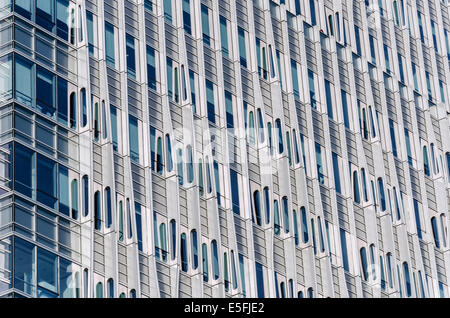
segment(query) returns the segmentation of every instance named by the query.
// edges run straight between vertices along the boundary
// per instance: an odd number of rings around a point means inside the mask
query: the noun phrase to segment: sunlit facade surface
[[[333,297],[449,297],[450,254],[448,233],[450,198],[449,61],[450,3],[438,0],[369,0],[363,1],[291,0],[0,0],[0,297],[156,298],[161,297],[274,297],[312,298]]]

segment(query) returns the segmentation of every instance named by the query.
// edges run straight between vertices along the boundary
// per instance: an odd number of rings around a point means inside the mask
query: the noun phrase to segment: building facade
[[[450,200],[449,61],[450,4],[445,0],[144,0],[0,0],[0,297],[445,297],[449,296],[450,257],[448,233]]]

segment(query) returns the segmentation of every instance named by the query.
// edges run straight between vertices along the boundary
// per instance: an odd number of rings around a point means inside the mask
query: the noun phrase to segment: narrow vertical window
[[[279,205],[277,200],[274,200],[274,231],[276,235],[280,235],[281,229],[281,223],[279,211]]]
[[[129,116],[129,134],[130,152],[130,156],[131,160],[137,163],[139,163],[139,139],[138,124],[138,120],[134,117],[130,115]]]
[[[105,46],[106,62],[110,67],[115,68],[115,41],[114,26],[111,24],[105,21]]]
[[[126,52],[127,68],[127,72],[128,76],[134,79],[136,79],[136,66],[135,45],[135,40],[131,35],[127,34],[126,35]]]
[[[170,222],[170,228],[171,246],[171,259],[174,260],[175,260],[176,256],[176,232],[177,234],[176,227],[176,222],[173,218]]]
[[[191,247],[192,263],[192,267],[195,271],[198,267],[198,243],[197,232],[195,229],[191,231]]]
[[[186,234],[184,233],[181,234],[180,247],[181,266],[182,271],[187,272],[188,270],[188,265],[187,246],[187,241]]]
[[[96,230],[101,230],[101,221],[102,223],[101,216],[101,204],[100,191],[96,191],[94,195],[94,225]]]

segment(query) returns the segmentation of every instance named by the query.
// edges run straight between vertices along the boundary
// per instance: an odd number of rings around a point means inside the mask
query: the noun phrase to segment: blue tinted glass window
[[[187,241],[186,234],[184,233],[181,234],[180,247],[181,266],[182,271],[187,272],[188,270],[188,265],[187,246]]]
[[[173,218],[170,222],[170,228],[171,246],[171,258],[173,261],[176,257],[176,237],[177,233],[176,222]]]
[[[20,58],[16,56],[15,61],[15,98],[28,106],[32,107],[34,81],[33,68],[33,64],[25,59]]]
[[[101,198],[100,191],[96,191],[94,195],[94,226],[96,230],[101,230],[102,219],[101,210]]]
[[[135,40],[131,35],[127,34],[126,35],[126,51],[127,67],[127,71],[128,75],[132,78],[136,78],[136,61],[135,44]]]
[[[208,255],[207,246],[206,244],[202,244],[202,258],[203,276],[203,281],[208,282],[209,278],[208,263]]]
[[[138,120],[134,117],[130,115],[129,116],[129,133],[130,153],[130,159],[136,162],[139,162],[139,141],[138,124]]]
[[[207,109],[208,119],[211,123],[215,123],[215,113],[214,94],[214,87],[212,82],[208,80],[206,80],[206,89]]]
[[[303,243],[307,243],[309,240],[308,228],[307,221],[306,209],[303,207],[301,207],[302,228],[303,236]]]
[[[264,298],[264,282],[263,271],[263,267],[260,263],[256,262],[255,263],[256,272],[257,286],[257,297],[260,298]]]
[[[283,206],[283,210],[284,228],[286,233],[289,233],[290,230],[289,217],[288,201],[287,197],[283,197],[282,200]]]
[[[192,230],[191,233],[191,245],[192,263],[192,267],[194,270],[198,268],[198,241],[197,232],[196,230]]]
[[[94,30],[93,15],[90,11],[86,11],[86,22],[87,26],[88,44],[89,54],[94,54]]]
[[[56,164],[54,161],[50,160],[43,156],[38,154],[37,157],[37,200],[42,203],[52,208],[56,208],[57,197],[57,191]]]
[[[202,25],[203,39],[203,43],[207,45],[210,45],[211,43],[210,33],[209,22],[209,12],[208,7],[203,4],[201,4],[201,19]]]
[[[36,23],[38,24],[47,30],[51,32],[53,31],[54,25],[54,0],[36,0]]]
[[[240,213],[239,189],[238,173],[235,170],[231,169],[230,170],[230,185],[231,183],[232,206],[233,212],[239,215]]]
[[[37,283],[38,287],[37,292],[37,297],[50,298],[57,297],[58,287],[58,264],[56,255],[38,247],[37,256]]]
[[[222,16],[220,16],[220,33],[221,41],[222,53],[223,55],[228,57],[229,56],[228,43],[228,39],[227,22],[226,18]]]
[[[110,67],[115,68],[115,44],[114,27],[113,25],[107,22],[105,22],[105,46],[106,58],[106,62]]]
[[[277,200],[275,200],[274,203],[274,231],[276,235],[280,235],[281,229],[281,223],[279,211],[279,205]]]
[[[340,229],[341,248],[342,250],[342,258],[344,269],[344,270],[349,271],[348,255],[347,250],[346,234],[344,230],[342,229]]]
[[[138,248],[141,252],[143,249],[143,241],[142,232],[143,234],[142,225],[142,220],[141,205],[137,203],[135,203],[135,213],[136,229],[138,245]]]
[[[334,173],[335,188],[337,193],[341,193],[341,186],[339,169],[339,165],[338,156],[336,153],[332,152],[333,169]]]
[[[111,226],[112,222],[112,215],[111,196],[111,191],[109,187],[106,187],[105,190],[104,194],[106,215],[106,227],[108,228]]]
[[[190,7],[190,0],[183,0],[182,6],[183,12],[183,24],[185,32],[189,33],[187,34],[192,34],[191,24]]]
[[[240,27],[238,27],[238,39],[240,58],[240,62],[241,66],[246,67],[247,67],[246,49],[245,30]]]
[[[260,199],[260,195],[259,191],[255,191],[253,195],[254,202],[254,206],[256,218],[256,223],[261,226],[262,225],[261,208]]]
[[[15,288],[28,294],[31,296],[34,296],[36,283],[35,278],[36,265],[35,260],[35,246],[17,237],[14,237],[14,286]]]
[[[297,63],[295,60],[291,59],[291,70],[293,89],[294,97],[296,100],[300,100],[300,91],[298,75],[297,70]]]
[[[152,47],[148,46],[146,47],[147,59],[147,75],[148,87],[151,89],[156,90],[156,80],[157,82],[156,75],[156,62],[155,51]]]

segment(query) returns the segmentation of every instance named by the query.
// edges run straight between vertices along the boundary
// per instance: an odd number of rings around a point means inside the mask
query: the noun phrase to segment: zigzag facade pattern
[[[444,0],[369,0],[365,1],[297,0],[13,0],[1,0],[0,5],[0,177],[0,297],[449,297],[450,258],[448,232],[450,152],[449,114],[450,4]]]

